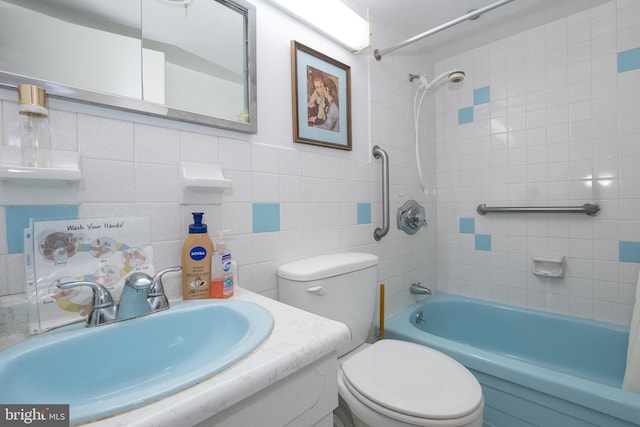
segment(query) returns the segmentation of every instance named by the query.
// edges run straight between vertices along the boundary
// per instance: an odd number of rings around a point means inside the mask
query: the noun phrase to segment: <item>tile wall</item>
[[[241,286],[277,299],[277,266],[305,256],[352,250],[374,253],[380,257],[379,278],[386,286],[387,314],[398,310],[414,301],[407,290],[412,282],[422,281],[435,285],[436,251],[435,191],[423,200],[415,182],[410,117],[413,88],[406,78],[407,71],[428,72],[434,66],[420,59],[396,58],[377,65],[371,57],[353,55],[260,0],[252,1],[258,9],[258,134],[247,135],[184,124],[65,101],[49,100],[54,149],[80,152],[82,175],[80,206],[55,206],[64,217],[99,218],[118,216],[150,216],[155,269],[179,264],[181,247],[193,211],[203,211],[210,230],[233,230],[224,236],[239,264]],[[292,143],[291,130],[290,42],[292,38],[351,66],[352,88],[353,152]],[[0,308],[23,298],[24,264],[19,239],[12,231],[23,228],[25,217],[52,218],[51,207],[29,207],[8,205],[0,206]],[[222,205],[188,206],[179,205],[178,161],[221,164],[225,178],[232,179],[232,189],[224,192]],[[373,230],[381,225],[381,163],[370,155],[373,144],[379,144],[389,152],[391,161],[391,230],[381,242],[374,242]],[[426,205],[432,220],[430,231],[408,236],[395,228],[395,210],[411,197]],[[16,94],[10,90],[0,89],[0,145],[18,145]],[[435,171],[435,150],[424,155],[430,171]],[[0,333],[5,330],[0,316]]]
[[[438,288],[451,292],[621,324],[629,324],[640,263],[640,26],[640,2],[617,0],[445,60],[436,65],[436,73],[455,67],[468,71],[463,88],[456,92],[438,91],[437,96],[438,266]],[[580,214],[476,214],[476,206],[481,203],[497,206],[581,205],[588,201],[597,201],[603,210],[596,218]],[[531,274],[533,254],[565,255],[568,270],[564,278],[542,278]]]
[[[201,207],[212,230],[233,229],[227,240],[240,264],[241,285],[277,299],[277,265],[305,256],[345,250],[360,250],[380,255],[379,280],[385,283],[387,316],[413,302],[408,286],[419,281],[435,289],[624,324],[628,324],[640,259],[640,167],[639,122],[640,74],[636,66],[640,37],[636,24],[640,6],[631,0],[619,0],[434,64],[427,56],[391,55],[380,61],[350,54],[261,2],[254,0],[259,12],[258,86],[260,131],[252,136],[202,128],[65,103],[52,106],[55,148],[80,152],[83,177],[80,216],[150,215],[156,267],[176,264],[193,207],[179,206],[176,181],[178,160],[221,163],[225,177],[233,180],[233,189],[225,193],[223,205]],[[289,40],[295,39],[353,66],[354,152],[349,153],[291,143],[290,123]],[[417,185],[412,111],[416,84],[408,82],[408,73],[434,75],[455,67],[468,72],[462,87],[441,87],[425,99],[420,122],[421,158],[426,180],[426,194]],[[598,217],[567,215],[476,215],[476,204],[570,204],[596,200],[603,209]],[[0,208],[0,295],[20,295],[24,273],[21,253],[9,249],[9,208]],[[380,164],[369,155],[372,145],[379,144],[390,154],[391,232],[379,243],[371,237],[381,221]],[[410,198],[425,205],[430,228],[410,237],[395,228],[395,210]],[[530,257],[541,252],[567,256],[567,276],[561,280],[541,279],[531,274]],[[12,93],[0,89],[2,144],[14,145],[16,108]],[[393,45],[398,39],[372,17],[374,47]]]

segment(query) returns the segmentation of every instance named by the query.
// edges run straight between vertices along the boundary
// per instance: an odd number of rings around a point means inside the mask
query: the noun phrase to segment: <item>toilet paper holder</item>
[[[536,275],[546,277],[564,277],[565,269],[565,256],[551,256],[535,255],[532,257],[533,265],[533,274]]]

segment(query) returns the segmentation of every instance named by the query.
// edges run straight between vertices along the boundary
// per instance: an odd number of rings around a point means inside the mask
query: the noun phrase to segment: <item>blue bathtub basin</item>
[[[267,310],[253,303],[236,300],[197,300],[175,302],[169,310],[118,323],[86,329],[84,322],[70,325],[33,337],[0,352],[0,401],[4,404],[69,404],[71,424],[93,420],[126,411],[177,392],[219,373],[242,359],[260,345],[269,335],[273,325],[273,318]]]

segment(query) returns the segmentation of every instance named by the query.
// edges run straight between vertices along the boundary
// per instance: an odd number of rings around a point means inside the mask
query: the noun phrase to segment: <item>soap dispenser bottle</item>
[[[212,270],[211,293],[211,298],[230,298],[234,293],[234,285],[236,284],[237,270],[235,263],[221,233],[219,233],[219,237],[215,241],[215,250],[212,259]]]
[[[214,250],[214,246],[212,241],[207,232],[207,225],[202,222],[203,212],[193,212],[194,223],[189,226],[189,233],[183,245],[182,256],[182,283],[183,299],[201,299],[210,297],[211,267],[211,261]]]

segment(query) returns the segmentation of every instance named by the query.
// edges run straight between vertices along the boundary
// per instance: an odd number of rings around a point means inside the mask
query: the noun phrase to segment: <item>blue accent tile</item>
[[[29,219],[40,220],[53,220],[78,219],[78,206],[6,206],[6,230],[8,249],[8,253],[24,253],[24,239],[23,230],[29,227]]]
[[[475,219],[473,218],[460,218],[459,221],[459,232],[462,233],[472,234],[475,233]]]
[[[371,224],[371,203],[357,203],[357,224]]]
[[[640,69],[640,48],[635,48],[629,50],[618,52],[617,57],[617,65],[618,73]]]
[[[474,107],[468,107],[464,108],[460,108],[458,111],[458,124],[472,123],[474,119],[473,108]]]
[[[256,233],[280,231],[280,205],[277,203],[253,203],[253,232]]]
[[[619,244],[619,262],[625,262],[640,263],[640,242],[620,241]]]
[[[476,250],[487,251],[491,251],[491,235],[477,234],[475,236],[475,248]]]
[[[478,105],[482,104],[489,103],[490,99],[490,88],[489,86],[485,86],[477,89],[474,89],[473,94],[473,101],[474,105]]]

